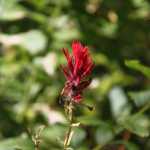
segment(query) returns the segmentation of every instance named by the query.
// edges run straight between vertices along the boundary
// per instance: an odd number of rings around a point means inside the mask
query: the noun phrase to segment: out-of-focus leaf
[[[139,136],[144,137],[148,137],[150,133],[150,122],[149,118],[141,114],[136,114],[127,118],[125,119],[127,120],[122,121],[121,124],[122,126],[131,132],[137,134]]]
[[[125,141],[119,140],[120,141],[115,141],[114,144],[117,145],[123,144],[127,150],[139,150],[138,146],[135,144],[129,141]]]
[[[102,123],[104,122],[102,122],[98,119],[95,117],[93,117],[89,116],[91,117],[87,116],[80,116],[82,117],[78,117],[77,120],[79,122],[84,125],[93,126],[97,126],[101,124]]]
[[[105,124],[101,124],[96,131],[95,138],[96,138],[97,144],[104,145],[106,144],[113,139],[114,135],[113,128],[112,129],[111,125]]]
[[[61,15],[61,16],[53,18],[50,19],[49,23],[52,27],[54,31],[53,35],[52,35],[55,40],[54,43],[53,42],[54,46],[54,47],[58,47],[58,44],[61,43],[65,43],[67,41],[74,40],[72,39],[77,39],[81,37],[81,35],[79,31],[78,27],[76,23],[73,19],[66,15]],[[58,42],[55,43],[55,41],[56,41]]]
[[[112,65],[112,61],[110,66],[110,63],[108,58],[106,58],[108,57],[103,54],[99,53],[97,55],[97,53],[93,55],[93,59],[96,64],[99,65],[99,64],[102,65],[110,67],[112,67],[113,63]]]
[[[63,114],[58,111],[54,110],[47,105],[47,104],[42,103],[38,103],[36,104],[35,104],[34,108],[31,109],[35,109],[33,110],[40,112],[42,115],[43,113],[43,116],[48,120],[46,121],[50,124],[62,123],[66,123],[67,122],[66,119]]]
[[[122,144],[124,144],[127,150],[139,150],[139,147],[133,143],[129,142],[122,142]]]
[[[0,3],[0,15],[1,13],[0,18],[0,20],[7,21],[11,21],[19,19],[23,19],[21,18],[25,17],[26,13],[25,9],[16,3],[18,0],[1,0]]]
[[[122,88],[120,87],[116,87],[112,88],[112,89],[109,94],[109,96],[111,107],[112,114],[117,121],[121,119],[122,120],[126,118],[130,113],[130,111],[131,107],[129,106],[127,98]]]
[[[59,41],[65,41],[63,42],[75,39],[78,39],[80,36],[80,34],[77,29],[73,28],[74,29],[62,29],[57,32],[55,32],[54,37],[56,39]]]
[[[147,1],[143,0],[130,0],[133,4],[133,5],[137,7],[141,7],[146,4],[147,4]]]
[[[50,3],[53,4],[54,4],[60,7],[61,6],[69,6],[70,2],[69,0],[60,0],[62,1],[58,0],[51,0]]]
[[[65,150],[75,150],[73,148],[69,147]]]
[[[80,145],[82,143],[86,136],[86,134],[84,130],[80,128],[76,128],[75,127],[74,132],[71,143],[73,146],[74,147],[75,146],[76,147]]]
[[[3,140],[0,142],[0,150],[33,150],[34,148],[32,141],[28,138],[30,137],[26,138],[28,137],[24,138],[22,137],[19,137],[15,138],[11,138]]]
[[[52,76],[53,75],[54,75],[56,67],[57,67],[58,61],[56,53],[52,52],[50,54],[49,52],[46,56],[42,57],[39,57],[34,60],[35,64],[40,65],[47,74]]]
[[[54,143],[58,143],[63,141],[64,135],[67,130],[68,129],[63,126],[58,124],[59,125],[55,124],[57,125],[53,125],[49,127],[44,129],[42,133],[42,137]]]
[[[49,21],[49,26],[50,24],[53,28],[58,29],[62,29],[62,28],[66,29],[70,27],[70,19],[68,15],[62,15],[58,17],[52,17],[54,18],[51,17]]]
[[[140,61],[136,60],[126,60],[125,63],[125,65],[131,68],[141,72],[142,73],[147,77],[150,78],[150,67],[148,67],[140,63]]]
[[[119,71],[112,72],[112,74],[107,75],[107,74],[105,75],[101,78],[99,86],[98,91],[99,92],[103,95],[107,94],[109,90],[110,90],[113,85],[119,84],[121,83],[122,85],[126,85],[130,84],[134,81],[133,78],[132,79],[129,75],[122,73],[124,72],[117,70]]]
[[[111,38],[115,36],[118,28],[118,25],[115,23],[110,22],[103,20],[101,23],[100,31],[99,32],[103,35],[107,37]]]
[[[12,35],[1,34],[0,37],[0,41],[4,46],[8,46],[9,47],[14,45],[18,45],[24,48],[32,54],[36,54],[44,50],[45,46],[46,46],[47,40],[45,36],[41,31],[37,30],[32,30],[30,31],[29,31],[25,33],[23,33]]]
[[[148,8],[140,8],[133,12],[132,13],[131,15],[130,13],[130,17],[134,19],[136,19],[139,18],[137,19],[141,18],[139,19],[148,18],[149,14],[149,11],[150,7],[146,7]]]
[[[132,11],[132,13],[128,16],[134,19],[138,19],[136,18],[141,19],[148,18],[149,16],[150,5],[148,1],[144,0],[131,0],[133,4],[136,8],[136,10]]]
[[[34,30],[30,31],[22,35],[22,39],[21,46],[25,47],[31,54],[36,54],[44,50],[44,49],[46,45],[46,38],[42,32],[37,30]]]
[[[147,91],[132,92],[130,92],[128,93],[131,98],[138,107],[141,106],[145,105],[146,103],[150,102],[150,90],[145,90]]]
[[[31,0],[33,1],[28,1],[28,3],[30,3],[36,7],[37,8],[41,9],[45,8],[46,4],[47,6],[49,1],[47,0],[39,0],[37,4],[37,1],[35,0]]]

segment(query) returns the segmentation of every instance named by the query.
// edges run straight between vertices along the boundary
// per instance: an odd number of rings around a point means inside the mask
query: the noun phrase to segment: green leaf
[[[108,124],[102,124],[104,125],[100,125],[98,129],[97,128],[95,136],[97,144],[104,145],[108,143],[108,142],[112,140],[115,134],[112,127]]]
[[[0,150],[33,150],[34,148],[34,147],[31,140],[28,138],[19,137],[15,138],[11,138],[3,140],[0,142]]]
[[[43,51],[46,46],[47,40],[45,36],[41,31],[37,30],[30,30],[30,31],[23,33],[15,34],[11,35],[5,34],[1,34],[0,43],[1,41],[3,45],[6,46],[11,47],[9,46],[17,45],[21,47],[26,49],[29,53],[34,54],[36,54],[42,51]]]
[[[148,17],[150,8],[149,2],[144,0],[131,0],[136,9],[132,11],[129,15],[129,17],[131,17],[133,19],[144,19]]]
[[[133,78],[132,79],[129,75],[125,74],[120,70],[115,70],[117,71],[112,72],[112,74],[107,74],[102,77],[100,81],[100,85],[98,89],[98,93],[101,93],[103,95],[107,94],[112,87],[113,85],[117,85],[119,84],[124,85],[128,85],[132,83],[134,81]]]
[[[131,132],[136,134],[141,137],[148,137],[150,135],[149,131],[150,133],[149,127],[150,129],[150,122],[149,118],[141,114],[136,114],[134,115],[129,117],[124,121],[121,123],[123,127],[130,131]]]
[[[128,102],[127,98],[122,88],[118,86],[117,88],[117,86],[115,87],[110,91],[109,96],[111,108],[112,114],[114,118],[118,121],[121,119],[122,120],[126,118],[130,113],[131,107]]]
[[[24,18],[26,16],[26,12],[25,9],[16,3],[18,0],[1,0],[0,3],[0,15],[1,13],[0,18],[0,20],[5,21],[11,21]]]
[[[61,29],[54,33],[54,38],[59,41],[65,41],[63,42],[67,41],[77,38],[81,37],[80,36],[80,34],[77,29],[70,29],[72,30],[68,29],[62,28],[64,29]]]
[[[83,116],[80,117],[79,118],[78,116],[77,121],[84,125],[91,126],[97,126],[101,124],[102,122],[103,124],[103,122],[95,117]]]
[[[132,92],[130,92],[128,93],[131,98],[138,107],[141,106],[142,106],[149,102],[150,100],[150,90],[145,90],[147,91]]]
[[[99,30],[100,33],[105,36],[110,38],[115,37],[116,33],[118,29],[118,24],[117,23],[113,23],[105,20],[101,20],[100,25],[101,23],[101,28]]]
[[[73,138],[72,136],[71,144],[74,146],[78,146],[82,143],[86,136],[86,133],[83,129],[79,128],[75,128],[74,131]]]
[[[126,150],[139,150],[139,147],[135,144],[129,141],[119,140],[120,141],[115,141],[114,144],[117,145],[122,145],[123,144],[125,146]]]
[[[20,38],[22,38],[21,42],[22,40],[21,46],[22,46],[28,50],[31,54],[36,54],[44,50],[45,46],[46,46],[46,42],[47,42],[46,38],[42,32],[37,30],[32,30],[30,31],[21,35],[23,36]]]
[[[53,143],[57,143],[62,142],[66,131],[67,131],[67,127],[66,129],[64,126],[57,124],[56,125],[52,125],[47,128],[44,129],[42,133],[42,140],[44,138],[48,140]]]
[[[148,67],[140,63],[140,61],[136,60],[126,60],[125,63],[126,67],[127,65],[128,67],[141,72],[142,73],[148,78],[150,78],[150,67]]]

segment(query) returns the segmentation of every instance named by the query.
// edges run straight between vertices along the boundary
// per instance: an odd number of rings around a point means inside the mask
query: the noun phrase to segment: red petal
[[[66,67],[61,65],[61,68],[64,73],[64,74],[66,78],[66,79],[71,80],[70,73],[69,75],[68,68]]]
[[[68,66],[71,72],[73,72],[73,64],[72,59],[69,53],[68,49],[62,49],[65,56],[67,60],[68,64]]]
[[[82,77],[86,76],[90,74],[94,65],[93,64],[89,64],[89,65],[86,69],[82,75]]]
[[[73,98],[74,102],[79,103],[81,101],[82,97],[79,93],[78,95]]]
[[[75,59],[76,61],[76,59],[80,59],[81,58],[81,54],[83,47],[81,43],[77,41],[74,41],[72,44],[73,55]]]

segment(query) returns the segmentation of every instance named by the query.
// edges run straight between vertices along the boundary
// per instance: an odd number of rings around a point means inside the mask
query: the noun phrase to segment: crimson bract
[[[89,48],[87,46],[83,46],[80,42],[76,41],[75,40],[72,44],[72,53],[70,54],[68,50],[69,49],[64,48],[63,51],[67,61],[67,65],[63,66],[61,66],[67,81],[66,82],[63,90],[62,91],[62,95],[69,97],[70,97],[73,102],[78,103],[81,101],[82,97],[82,93],[85,88],[90,84],[91,80],[87,78],[91,73],[93,66],[93,62],[89,52]]]

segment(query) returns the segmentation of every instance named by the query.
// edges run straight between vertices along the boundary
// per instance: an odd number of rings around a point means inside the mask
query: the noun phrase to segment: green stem
[[[67,148],[70,144],[71,138],[72,140],[73,130],[73,125],[72,127],[73,121],[73,106],[71,102],[66,106],[65,107],[66,113],[68,116],[70,124],[69,122],[69,128],[66,135],[64,142],[64,150],[68,149]]]
[[[134,117],[145,112],[146,111],[150,108],[150,101],[149,103],[143,106],[137,113],[132,116],[133,117],[134,115]]]

